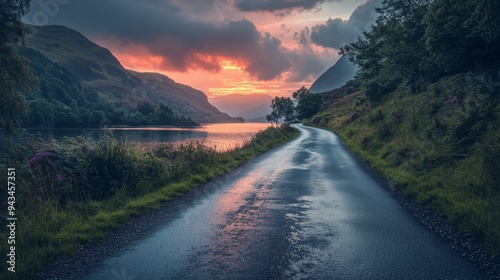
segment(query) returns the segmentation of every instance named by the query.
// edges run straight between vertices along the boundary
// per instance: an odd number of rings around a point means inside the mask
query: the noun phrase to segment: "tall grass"
[[[310,124],[325,126],[337,132],[349,148],[359,155],[398,188],[408,195],[443,214],[454,225],[480,239],[491,252],[500,255],[500,96],[484,87],[480,77],[470,74],[462,74],[446,78],[430,86],[424,91],[418,94],[411,94],[402,89],[386,96],[384,100],[377,103],[363,102],[364,96],[357,93],[346,96],[341,100],[333,94],[330,99],[338,99],[330,107],[310,120]],[[351,118],[356,113],[357,119]]]
[[[156,208],[161,204],[233,168],[251,158],[294,137],[298,133],[288,126],[273,127],[258,133],[244,145],[226,152],[217,152],[215,148],[206,146],[202,141],[191,141],[176,145],[172,144],[154,145],[147,147],[116,140],[112,135],[108,134],[100,141],[96,143],[84,137],[68,138],[61,141],[50,140],[42,141],[35,138],[21,138],[4,146],[1,152],[0,170],[5,170],[9,167],[15,167],[17,172],[17,181],[16,206],[19,223],[17,230],[17,272],[8,274],[4,268],[0,279],[25,279],[35,275],[45,266],[59,256],[75,252],[84,243],[103,237],[107,231],[122,225],[132,216],[146,210]],[[2,209],[6,209],[6,193],[2,191]],[[1,242],[0,252],[7,252],[7,242]],[[6,227],[1,230],[2,235],[6,236]]]

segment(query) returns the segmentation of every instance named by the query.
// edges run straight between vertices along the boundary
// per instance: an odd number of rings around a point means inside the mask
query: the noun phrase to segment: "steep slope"
[[[225,113],[221,113],[218,109],[210,104],[206,95],[202,92],[186,85],[180,84],[164,75],[156,73],[141,73],[130,70],[128,71],[141,79],[143,87],[135,90],[144,93],[147,98],[156,102],[167,104],[176,113],[189,116],[201,122],[244,122],[243,118],[232,118]]]
[[[228,113],[230,115],[236,117],[242,117],[248,121],[257,119],[267,115],[271,113],[271,108],[270,108],[272,97],[268,95],[262,94],[252,94],[248,95],[238,94],[230,94],[232,95],[221,96],[215,97],[210,99],[209,102],[221,110]]]
[[[18,48],[18,54],[28,59],[33,70],[40,83],[39,91],[33,92],[27,91],[23,93],[29,104],[30,112],[22,121],[22,125],[26,127],[52,127],[56,128],[65,127],[73,128],[78,127],[85,128],[115,125],[159,125],[190,126],[197,125],[194,121],[184,115],[174,114],[170,107],[163,104],[155,107],[148,103],[143,103],[135,109],[129,109],[101,99],[96,92],[84,87],[79,79],[66,68],[51,60],[36,50],[29,48]]]
[[[335,65],[330,68],[317,79],[311,86],[310,91],[314,93],[320,93],[332,90],[337,89],[345,85],[348,81],[353,79],[358,71],[358,67],[349,60],[347,56],[342,56]]]
[[[354,151],[386,178],[390,180],[393,186],[407,195],[436,210],[460,229],[485,242],[485,246],[496,254],[500,254],[500,209],[500,105],[500,95],[485,82],[488,77],[484,74],[467,73],[449,76],[427,86],[426,89],[416,94],[400,89],[385,95],[383,99],[377,102],[371,102],[364,91],[352,91],[347,86],[340,89],[325,93],[325,102],[320,112],[309,120],[309,124],[331,129],[338,133],[348,147]]]
[[[37,50],[55,62],[68,69],[89,89],[97,92],[102,99],[120,106],[135,109],[139,103],[147,102],[153,105],[165,104],[172,108],[174,113],[187,116],[198,122],[240,122],[242,119],[235,119],[226,114],[221,112],[208,103],[207,97],[201,92],[185,85],[179,84],[163,75],[157,74],[139,73],[125,69],[109,50],[101,47],[92,42],[76,31],[62,26],[51,25],[49,26],[38,26],[36,34],[28,39],[26,43],[27,47]]]

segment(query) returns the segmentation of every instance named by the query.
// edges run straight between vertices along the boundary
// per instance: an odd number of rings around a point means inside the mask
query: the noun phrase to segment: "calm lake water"
[[[102,138],[106,130],[112,131],[115,136],[126,141],[144,143],[154,143],[179,142],[196,139],[205,141],[207,145],[214,147],[220,151],[230,150],[246,141],[251,139],[256,133],[269,127],[270,123],[222,123],[220,124],[205,124],[199,127],[191,128],[179,128],[155,126],[156,127],[137,127],[98,129],[29,129],[28,132],[33,133],[38,133],[45,138],[52,137],[55,139],[61,139],[65,137],[86,136],[95,140]]]

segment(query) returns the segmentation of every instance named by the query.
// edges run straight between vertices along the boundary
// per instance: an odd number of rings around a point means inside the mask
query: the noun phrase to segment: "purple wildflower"
[[[58,174],[56,177],[55,182],[59,184],[63,183],[67,178],[68,177],[64,174]]]
[[[35,155],[35,156],[28,160],[29,163],[31,168],[37,168],[42,164],[45,162],[50,162],[49,159],[49,157],[53,155],[52,154],[50,151],[38,151]]]
[[[84,146],[86,147],[81,147],[80,150],[84,152],[91,152],[95,151],[95,147],[93,146]]]
[[[459,100],[455,97],[452,98],[446,101],[445,102],[444,104],[453,108],[457,108],[459,105]]]

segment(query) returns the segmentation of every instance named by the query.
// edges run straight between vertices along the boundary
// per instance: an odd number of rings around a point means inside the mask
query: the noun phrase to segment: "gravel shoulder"
[[[486,250],[481,242],[470,235],[462,232],[448,222],[442,215],[420,203],[413,198],[407,196],[395,188],[391,182],[380,175],[367,163],[355,154],[351,152],[350,153],[363,168],[366,172],[388,191],[395,199],[421,223],[423,224],[438,236],[453,249],[459,252],[461,256],[478,267],[482,270],[486,271],[490,279],[500,279],[500,256],[496,256],[491,254]]]

